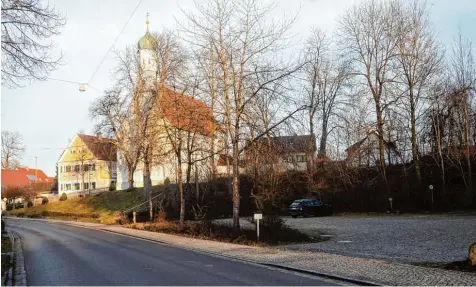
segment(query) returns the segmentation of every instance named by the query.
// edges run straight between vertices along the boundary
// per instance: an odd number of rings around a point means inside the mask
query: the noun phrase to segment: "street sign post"
[[[259,222],[261,218],[262,220],[262,214],[254,214],[254,218],[257,222],[257,241],[259,241]]]
[[[432,206],[432,210],[434,207],[434,196],[433,187],[434,189],[433,185],[429,185],[429,187],[428,187],[431,193],[431,198]]]

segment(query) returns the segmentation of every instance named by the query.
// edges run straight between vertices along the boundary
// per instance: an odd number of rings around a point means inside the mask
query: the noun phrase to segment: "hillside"
[[[105,192],[97,196],[92,196],[84,198],[74,198],[64,201],[54,202],[50,202],[44,205],[38,205],[33,207],[17,209],[6,212],[6,215],[36,217],[52,217],[91,221],[109,224],[115,224],[117,219],[119,219],[119,212],[126,209],[141,203],[143,194],[143,188],[138,188],[133,191],[128,192],[122,191],[111,191]]]

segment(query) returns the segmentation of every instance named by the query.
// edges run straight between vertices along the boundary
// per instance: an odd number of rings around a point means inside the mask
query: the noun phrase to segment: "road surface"
[[[93,285],[97,286],[116,285],[300,285],[337,285],[335,281],[290,272],[197,253],[187,250],[101,231],[82,228],[62,224],[16,219],[7,219],[7,225],[10,230],[16,233],[21,237],[24,254],[28,285]]]

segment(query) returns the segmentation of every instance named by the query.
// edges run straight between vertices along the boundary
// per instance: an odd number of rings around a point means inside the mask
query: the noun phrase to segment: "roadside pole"
[[[262,220],[262,214],[254,214],[254,219],[256,219],[257,223],[257,242],[259,242],[259,223],[261,218]]]

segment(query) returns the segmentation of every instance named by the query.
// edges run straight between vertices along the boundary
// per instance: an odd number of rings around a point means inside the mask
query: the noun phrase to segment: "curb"
[[[262,263],[260,264],[278,268],[279,268],[287,270],[292,271],[303,273],[311,275],[318,276],[330,279],[349,282],[350,283],[362,286],[381,286],[383,285],[379,284],[372,282],[359,279],[355,279],[347,277],[341,276],[332,275],[327,273],[304,269],[300,269],[282,265],[270,263]]]
[[[196,253],[214,256],[215,257],[219,257],[252,264],[271,267],[285,270],[309,275],[322,277],[324,278],[346,282],[357,285],[362,286],[382,286],[384,285],[373,282],[341,276],[333,275],[327,273],[304,269],[291,267],[272,263],[268,263],[255,261],[218,253],[209,251],[199,250],[192,248],[172,244],[161,240],[151,239],[110,230],[104,229],[96,229],[99,230],[125,236],[158,243],[170,246],[177,248],[188,250]]]
[[[251,264],[275,268],[309,275],[316,276],[362,286],[382,286],[382,284],[359,279],[355,279],[347,277],[329,274],[327,273],[304,269],[291,267],[272,263],[261,262],[218,253],[210,251],[206,251],[179,245],[156,239],[152,239],[134,235],[123,233],[116,231],[109,230],[106,228],[85,226],[78,224],[74,224],[77,222],[65,221],[52,221],[45,219],[41,219],[19,218],[25,220],[32,220],[57,223],[62,224],[106,232],[124,236],[161,244],[191,251],[197,253],[217,257],[224,258]],[[11,218],[14,219],[19,219],[17,218]]]
[[[21,239],[16,234],[12,233],[11,233],[14,239],[15,264],[14,269],[15,267],[15,286],[27,286],[26,270],[25,269],[23,252],[21,244]]]
[[[14,233],[8,230],[6,232],[10,238],[12,246],[12,259],[15,264],[9,271],[9,276],[7,286],[27,286],[26,272],[24,263],[24,259],[23,252],[21,244],[21,239]],[[13,272],[14,276],[11,276]],[[15,282],[15,284],[11,283]]]

